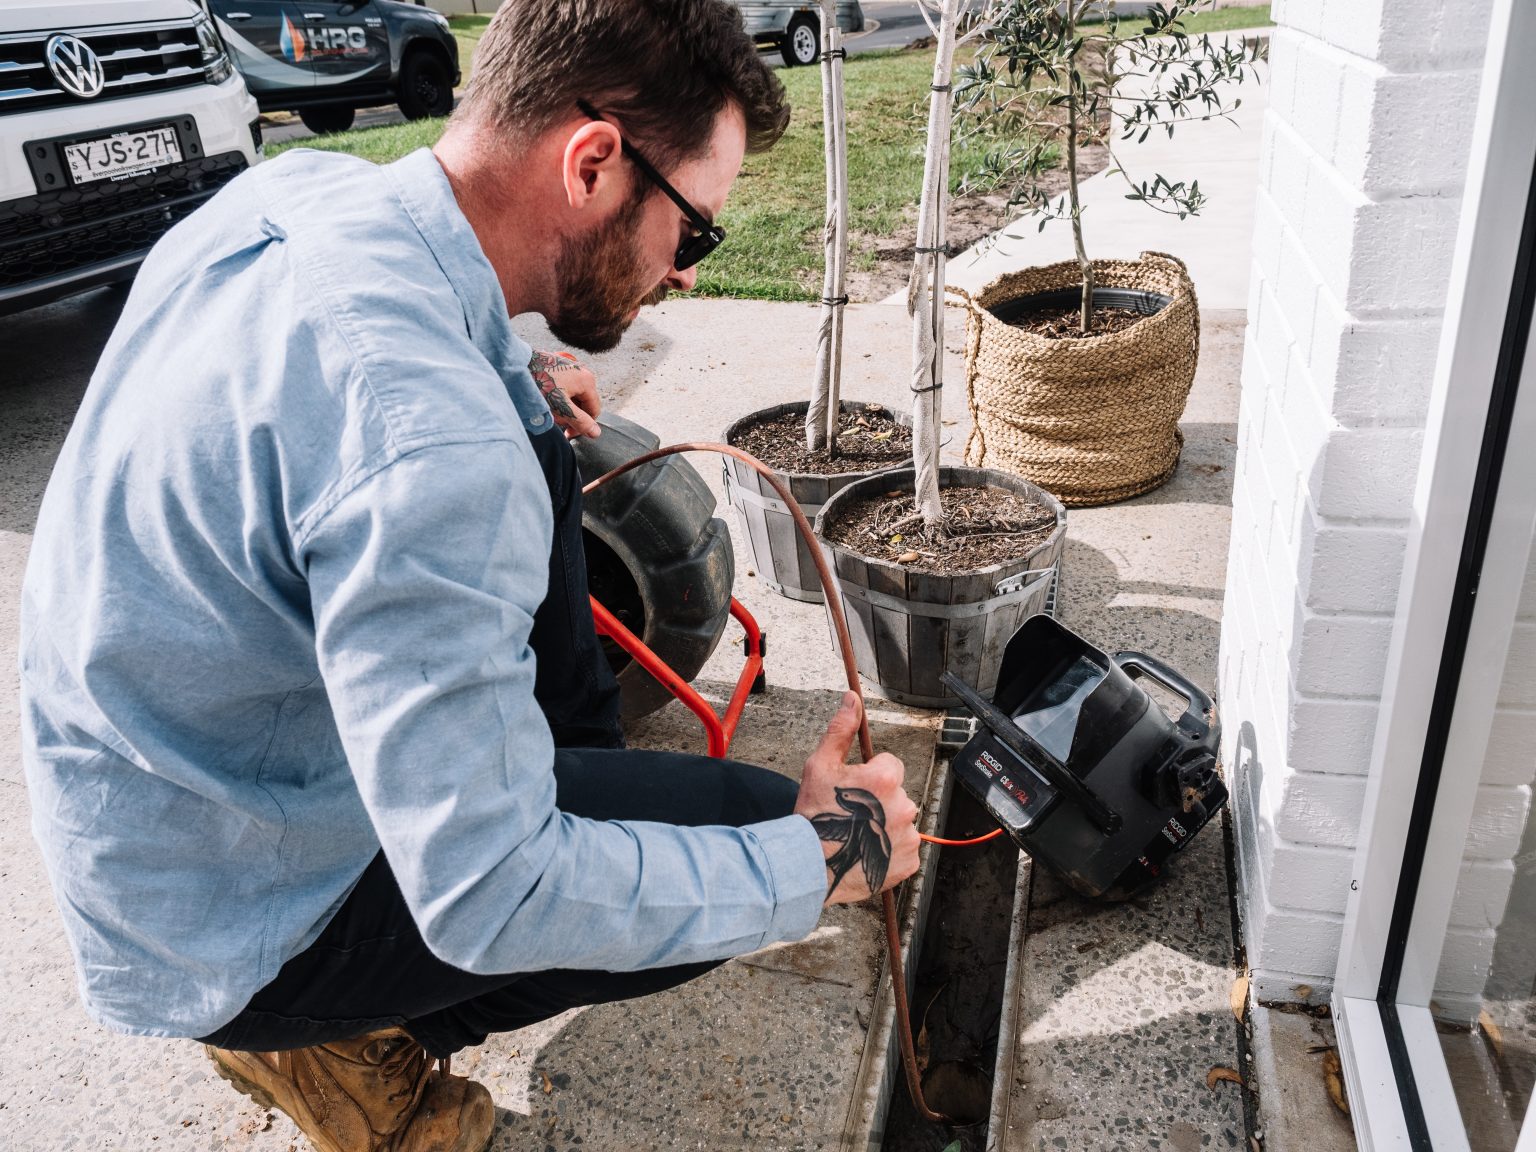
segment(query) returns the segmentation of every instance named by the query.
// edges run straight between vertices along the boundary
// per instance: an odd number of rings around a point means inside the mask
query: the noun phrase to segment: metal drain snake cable
[[[638,456],[584,485],[584,494],[650,462],[686,452],[708,452],[734,458],[748,465],[769,483],[791,514],[796,527],[809,548],[825,597],[849,688],[864,700],[849,632],[837,586],[818,545],[812,526],[788,488],[770,468],[744,450],[720,443],[692,442],[660,448]],[[887,889],[881,897],[903,1067],[912,1102],[924,1119],[938,1123],[954,1123],[951,1118],[930,1108],[924,1098],[917,1068],[899,931],[898,913],[893,890]],[[982,843],[1001,834],[1001,827],[980,837],[964,840],[945,839],[920,833],[921,840],[938,845],[964,846]],[[875,755],[866,715],[861,708],[859,735],[861,756],[866,763]]]

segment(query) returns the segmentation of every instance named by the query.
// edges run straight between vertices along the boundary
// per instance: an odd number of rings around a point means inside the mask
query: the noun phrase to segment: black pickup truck
[[[453,107],[453,89],[460,79],[457,45],[445,17],[430,8],[397,0],[207,0],[233,59],[262,111],[295,110],[307,127],[318,133],[342,131],[351,126],[356,108],[396,103],[408,119],[446,115]]]

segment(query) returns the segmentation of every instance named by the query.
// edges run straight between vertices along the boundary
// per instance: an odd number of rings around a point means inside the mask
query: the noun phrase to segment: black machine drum
[[[1171,856],[1181,850],[1228,798],[1216,767],[1220,726],[1212,699],[1176,671],[1146,654],[1122,651],[1111,657],[1046,615],[1028,619],[1005,647],[995,694],[990,701],[948,673],[944,679],[982,724],[953,762],[956,775],[1023,849],[1085,896],[1108,900],[1126,899],[1158,877]],[[1150,678],[1187,702],[1184,713],[1175,722],[1137,682]]]

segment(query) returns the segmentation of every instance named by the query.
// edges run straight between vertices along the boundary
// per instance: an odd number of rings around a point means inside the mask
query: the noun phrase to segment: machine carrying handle
[[[1210,733],[1215,717],[1215,705],[1210,696],[1180,673],[1154,657],[1136,651],[1121,651],[1112,656],[1116,664],[1124,670],[1148,677],[1186,700],[1188,707],[1177,725],[1197,739],[1203,739]]]

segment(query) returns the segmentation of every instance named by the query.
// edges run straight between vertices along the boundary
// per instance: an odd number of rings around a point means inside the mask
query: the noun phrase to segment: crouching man
[[[860,715],[850,695],[796,783],[753,766],[622,749],[614,684],[592,630],[581,550],[579,485],[566,435],[591,433],[598,406],[591,376],[534,353],[511,331],[509,315],[538,311],[562,340],[594,351],[614,346],[641,306],[694,283],[694,265],[724,238],[714,223],[746,151],[771,147],[788,119],[783,93],[724,0],[507,0],[481,41],[472,89],[437,146],[383,168],[344,156],[299,151],[252,169],[169,234],[147,259],[85,398],[44,499],[25,583],[21,642],[24,759],[35,827],[94,1019],[132,1035],[201,1038],[227,1080],[289,1114],[323,1152],[478,1151],[489,1139],[494,1111],[484,1087],[430,1068],[461,1048],[569,1009],[671,988],[733,955],[807,935],[826,903],[861,899],[906,877],[917,865],[916,817],[894,757],[844,766]],[[861,853],[816,832],[847,826],[850,797],[863,816]]]

